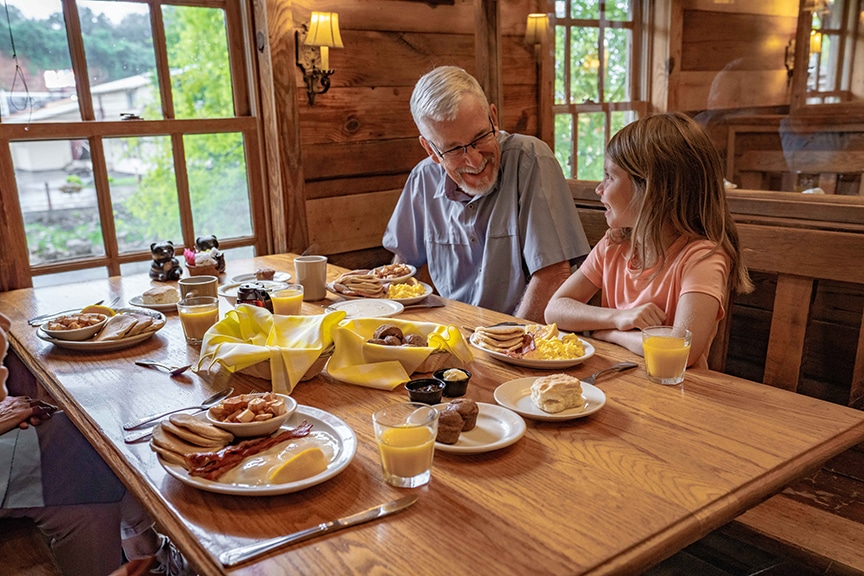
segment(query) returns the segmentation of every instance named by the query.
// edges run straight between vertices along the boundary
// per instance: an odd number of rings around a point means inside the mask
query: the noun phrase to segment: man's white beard
[[[470,174],[481,173],[486,167],[489,161],[485,156],[484,158],[484,162],[480,168],[475,172],[471,172],[467,170],[460,170],[459,172],[462,181],[460,188],[466,193],[473,197],[481,197],[486,195],[492,191],[497,181],[497,171],[493,173],[488,180],[488,184],[485,183],[478,187],[468,185],[464,178],[464,174],[467,172]]]

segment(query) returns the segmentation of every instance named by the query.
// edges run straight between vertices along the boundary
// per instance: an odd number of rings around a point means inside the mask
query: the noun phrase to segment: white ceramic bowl
[[[82,341],[90,339],[102,329],[107,321],[107,316],[103,314],[96,314],[92,313],[87,316],[97,316],[101,320],[97,323],[83,328],[60,330],[51,330],[47,328],[48,322],[42,324],[41,328],[50,337],[61,340],[74,341]]]
[[[286,413],[267,420],[258,422],[242,423],[223,422],[213,417],[211,413],[213,409],[208,409],[206,415],[208,421],[217,426],[230,432],[236,437],[252,437],[269,435],[276,431],[297,409],[297,402],[292,397],[281,394],[276,394],[285,402]]]

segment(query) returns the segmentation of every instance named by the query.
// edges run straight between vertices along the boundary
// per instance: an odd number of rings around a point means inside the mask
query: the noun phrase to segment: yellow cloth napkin
[[[379,318],[361,318],[342,322],[332,330],[336,349],[327,366],[329,376],[341,381],[380,389],[391,390],[400,384],[410,380],[410,376],[428,357],[435,349],[449,352],[462,363],[473,362],[473,354],[457,327],[438,324]],[[376,329],[384,323],[399,327],[406,334],[421,334],[427,337],[429,347],[388,346],[376,345],[367,342],[373,335]]]
[[[281,393],[290,394],[297,383],[324,350],[333,345],[332,328],[347,315],[344,311],[336,311],[322,315],[300,316],[288,316],[274,315],[264,308],[248,305],[240,305],[226,314],[225,318],[213,325],[205,334],[200,358],[196,370],[204,367],[208,370],[217,362],[233,373],[269,359],[272,382],[272,391]]]

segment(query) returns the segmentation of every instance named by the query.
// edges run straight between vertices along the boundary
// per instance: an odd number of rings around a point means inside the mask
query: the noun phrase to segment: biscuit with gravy
[[[548,376],[538,378],[531,384],[531,400],[540,409],[548,413],[558,413],[571,408],[581,408],[585,406],[585,400],[582,394],[581,381],[577,378],[564,374],[553,374]]]

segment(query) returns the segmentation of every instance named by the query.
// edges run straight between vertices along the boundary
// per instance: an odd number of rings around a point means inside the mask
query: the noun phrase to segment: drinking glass
[[[649,380],[656,383],[667,385],[674,385],[682,382],[689,357],[692,335],[688,329],[682,327],[662,326],[654,326],[642,329],[642,339],[646,370]]]
[[[178,302],[177,307],[185,337],[188,343],[195,345],[202,343],[204,335],[209,328],[219,320],[219,313],[218,298],[209,296],[185,298]]]
[[[298,284],[290,284],[285,288],[271,293],[270,295],[274,314],[285,315],[298,315],[301,313],[304,294],[304,289],[302,285]]]
[[[396,487],[413,488],[427,484],[431,477],[431,471],[438,421],[438,410],[426,404],[409,402],[392,405],[377,411],[372,415],[376,441],[379,450],[384,478],[387,483]]]

